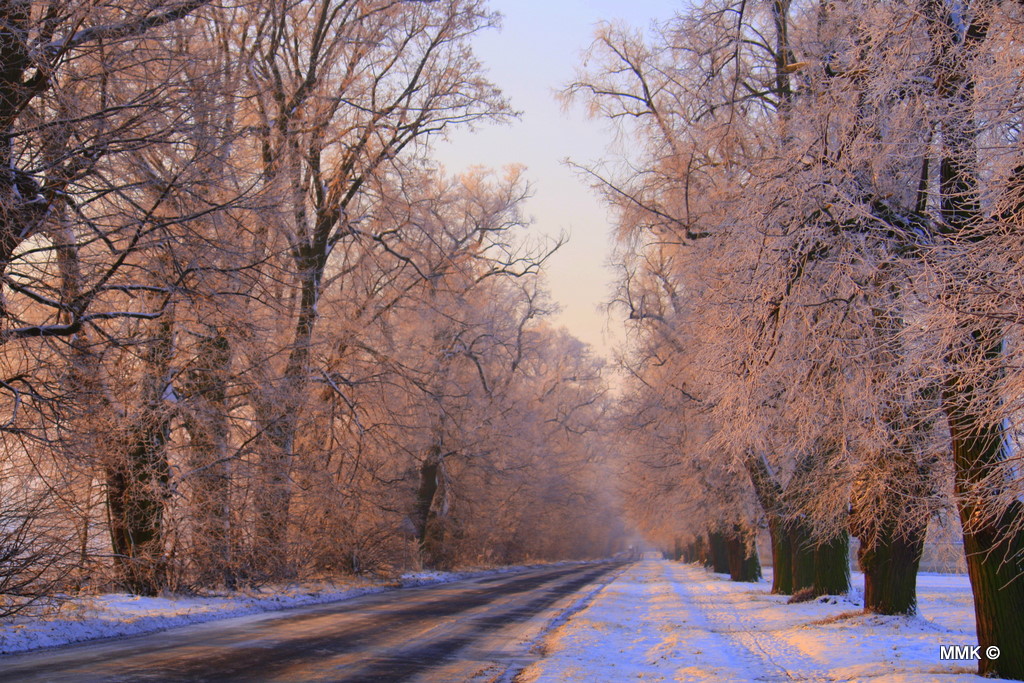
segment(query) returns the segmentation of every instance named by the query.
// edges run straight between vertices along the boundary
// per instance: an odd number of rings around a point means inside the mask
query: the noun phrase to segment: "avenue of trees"
[[[530,190],[519,168],[449,175],[430,160],[430,140],[448,130],[511,117],[515,114],[471,53],[470,38],[497,21],[479,0],[10,0],[0,8],[0,617],[62,591],[119,587],[138,593],[236,586],[311,575],[608,555],[622,535],[605,481],[607,401],[603,364],[583,344],[545,321],[552,308],[541,279],[541,266],[558,245],[531,238],[520,209]]]
[[[647,34],[615,23],[601,26],[583,68],[562,94],[617,130],[608,160],[579,169],[616,215],[616,284],[609,310],[629,327],[615,387],[601,358],[552,323],[542,268],[560,244],[533,238],[523,212],[530,190],[522,168],[448,173],[431,158],[431,142],[452,130],[508,120],[517,115],[471,52],[471,39],[499,19],[479,0],[6,0],[0,14],[0,618],[79,590],[127,589],[138,594],[236,587],[309,576],[612,555],[630,535],[616,511],[678,558],[706,561],[740,581],[760,577],[755,538],[766,529],[771,541],[774,593],[805,597],[848,590],[850,541],[856,538],[868,612],[914,614],[916,574],[930,523],[961,528],[982,647],[999,646],[1001,658],[980,660],[980,673],[1024,680],[1024,371],[1024,93],[1024,5],[1006,0],[696,0]]]
[[[960,525],[975,602],[979,644],[1001,648],[999,660],[980,660],[980,673],[1024,680],[1024,486],[1021,457],[1024,213],[1024,99],[1020,87],[1024,6],[1000,0],[837,0],[702,0],[645,34],[620,25],[603,25],[577,78],[562,94],[615,126],[620,136],[604,164],[580,168],[616,211],[618,223],[618,287],[611,309],[629,320],[630,337],[619,361],[627,373],[619,415],[628,449],[625,471],[632,517],[664,546],[689,559],[707,558],[740,579],[757,575],[751,551],[758,526],[771,532],[775,592],[822,594],[846,590],[850,535],[857,537],[868,612],[914,613],[915,577],[930,518]]]

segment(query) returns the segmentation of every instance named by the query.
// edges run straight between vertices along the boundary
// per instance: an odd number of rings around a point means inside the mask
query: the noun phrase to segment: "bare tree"
[[[82,409],[93,418],[103,415],[116,447],[93,456],[106,484],[113,547],[132,589],[153,593],[160,581],[150,577],[162,552],[162,522],[167,480],[166,444],[170,434],[170,409],[165,405],[174,319],[163,317],[181,274],[151,267],[150,256],[162,250],[194,220],[222,209],[230,200],[182,202],[197,177],[190,163],[203,163],[224,139],[198,135],[197,100],[189,98],[189,87],[206,76],[193,58],[179,51],[182,26],[196,26],[207,2],[167,2],[151,3],[6,3],[3,10],[2,110],[5,167],[11,170],[2,185],[4,211],[2,268],[6,293],[4,343],[19,342],[21,355],[57,351],[69,370],[62,387],[72,393],[69,398],[94,407]],[[137,408],[113,399],[105,353],[122,333],[134,334],[151,326],[154,334],[137,359],[145,370]],[[81,428],[98,432],[102,421]]]
[[[417,153],[417,144],[449,127],[507,115],[507,107],[495,88],[479,76],[479,66],[469,53],[467,38],[495,21],[477,2],[399,2],[362,3],[325,1],[295,5],[268,2],[238,31],[237,48],[251,65],[249,87],[254,94],[255,110],[248,114],[257,134],[253,141],[267,185],[276,192],[283,206],[271,228],[283,243],[290,274],[286,286],[295,293],[287,361],[255,389],[252,400],[267,441],[261,463],[265,484],[260,500],[256,535],[261,546],[280,550],[261,554],[269,560],[286,558],[285,543],[290,496],[289,471],[296,456],[296,436],[303,419],[304,395],[309,384],[320,300],[330,277],[331,256],[339,244],[359,238],[361,216],[373,206],[365,190],[375,175],[393,171],[396,157]]]

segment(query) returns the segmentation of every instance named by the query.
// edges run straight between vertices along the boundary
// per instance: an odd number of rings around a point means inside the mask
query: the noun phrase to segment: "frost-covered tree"
[[[845,532],[848,520],[861,540],[869,610],[913,611],[912,584],[927,519],[954,489],[964,529],[981,641],[1006,649],[1019,635],[1021,551],[1014,420],[1016,409],[1014,261],[1019,182],[1016,7],[1001,3],[776,3],[756,8],[743,3],[713,2],[700,4],[659,27],[650,39],[614,26],[600,30],[588,71],[567,91],[641,141],[621,166],[589,171],[620,215],[624,244],[638,270],[667,250],[687,256],[661,286],[690,312],[684,319],[695,374],[707,377],[701,401],[708,404],[719,446],[727,445],[746,467],[768,517],[807,527],[818,551]],[[621,301],[630,318],[664,326],[664,309],[627,267]],[[1020,661],[1006,657],[980,662],[984,673],[1020,677]]]

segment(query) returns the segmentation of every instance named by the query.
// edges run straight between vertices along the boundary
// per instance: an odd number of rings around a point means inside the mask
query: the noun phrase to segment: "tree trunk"
[[[772,594],[793,595],[793,556],[791,540],[791,536],[786,525],[778,515],[770,515],[769,520],[769,530],[772,549],[773,575]]]
[[[169,315],[158,323],[156,337],[145,354],[139,414],[128,418],[133,423],[127,431],[124,450],[108,461],[105,468],[108,518],[112,549],[126,586],[131,592],[143,595],[154,595],[165,585],[166,573],[163,526],[164,507],[167,499],[170,470],[166,449],[170,437],[172,412],[164,403],[173,339],[173,322]]]
[[[816,546],[814,550],[814,591],[816,595],[840,595],[848,593],[850,588],[849,541],[849,535],[847,531],[843,530],[833,538]]]
[[[1007,534],[1008,529],[1019,528],[1023,507],[1016,501],[1006,513],[997,520],[964,532],[964,545],[974,598],[978,642],[983,652],[994,645],[1001,651],[998,659],[982,658],[979,663],[979,675],[1024,680],[1024,608],[1024,535],[1019,531],[1013,534]]]
[[[19,161],[33,159],[31,155],[19,154],[15,142],[19,137],[16,126],[19,116],[26,111],[29,102],[46,87],[50,80],[28,75],[38,67],[37,58],[30,54],[31,40],[29,36],[34,27],[32,2],[7,0],[0,4],[0,273],[5,275],[13,253],[19,244],[37,233],[49,207],[48,202],[38,201],[42,190],[33,175],[19,167]],[[26,85],[30,82],[39,82],[40,90]]]
[[[305,404],[309,383],[309,366],[314,331],[319,318],[318,307],[327,253],[318,253],[315,249],[303,248],[295,258],[300,281],[300,296],[291,350],[285,370],[275,393],[258,396],[259,412],[267,434],[267,446],[260,459],[260,491],[256,497],[255,558],[258,569],[267,577],[292,575],[288,535],[291,511],[293,460],[299,455],[295,452],[296,436],[305,414]]]
[[[294,431],[286,426],[279,431],[270,434],[264,450],[259,459],[259,479],[254,499],[255,519],[252,561],[257,574],[261,579],[283,578],[292,575],[288,535],[288,529],[291,513],[291,468],[293,455]]]
[[[432,450],[432,454],[425,459],[420,468],[419,475],[419,483],[414,510],[413,523],[417,540],[422,547],[426,534],[426,530],[430,512],[438,486],[438,464],[435,455]]]
[[[740,525],[735,525],[733,531],[727,539],[730,577],[732,581],[743,582],[757,582],[761,577],[761,570],[756,548],[756,544],[747,542],[747,536]]]
[[[746,582],[757,582],[761,580],[763,576],[756,544],[752,544],[748,549],[747,555],[744,560],[742,577],[740,580]]]
[[[916,578],[925,540],[927,523],[904,533],[896,533],[891,525],[881,528],[870,538],[866,534],[860,538],[861,545],[858,551],[858,562],[864,574],[864,612],[889,615],[912,615],[917,613]]]
[[[974,598],[978,643],[983,653],[992,646],[1000,650],[998,659],[982,658],[979,662],[979,675],[1024,680],[1024,559],[1024,533],[1021,529],[1022,504],[1016,500],[998,514],[983,507],[1006,474],[1000,469],[1005,458],[1001,420],[985,411],[1000,381],[1003,331],[990,322],[974,320],[963,325],[960,344],[949,352],[950,375],[945,378],[942,402],[946,413],[953,450],[956,496],[964,534],[964,545]],[[925,5],[937,75],[943,149],[940,167],[940,232],[969,241],[984,239],[985,222],[978,191],[978,123],[975,117],[975,70],[967,61],[987,38],[990,18],[983,12],[976,13],[966,26],[962,16],[954,16],[952,5],[934,0]],[[960,283],[953,277],[948,298],[956,302]]]
[[[731,580],[736,581],[740,581],[743,573],[743,564],[746,554],[745,544],[741,536],[734,531],[726,536],[725,542],[728,561],[728,570]]]
[[[996,659],[982,658],[979,662],[979,675],[1024,680],[1024,590],[1024,532],[1020,531],[1024,507],[1016,500],[998,516],[980,508],[976,497],[991,475],[1000,475],[996,469],[1003,455],[1001,425],[988,423],[979,424],[980,420],[964,410],[961,401],[947,401],[947,413],[953,446],[957,499],[963,530],[963,541],[974,599],[978,643],[984,653],[988,647],[998,647],[1001,655]]]
[[[170,472],[165,449],[170,433],[170,422],[168,418],[157,417],[151,423],[137,426],[131,433],[132,441],[120,461],[106,466],[106,482],[108,519],[113,553],[123,581],[128,590],[135,594],[153,596],[164,586],[166,569],[163,554],[163,517]]]
[[[767,515],[772,546],[773,570],[773,581],[772,592],[776,594],[790,595],[799,588],[794,582],[794,575],[797,570],[796,564],[799,554],[796,549],[800,546],[794,544],[794,532],[799,536],[801,531],[785,521],[783,516],[786,508],[786,495],[781,485],[775,478],[765,458],[750,451],[745,459],[745,465],[759,502]],[[803,471],[811,466],[811,458],[805,457],[798,462],[795,478]]]
[[[727,544],[725,536],[723,533],[715,531],[708,534],[709,542],[709,552],[712,570],[716,573],[722,573],[726,574],[730,573]]]
[[[441,569],[451,568],[452,560],[447,545],[447,492],[445,486],[443,464],[440,456],[441,448],[434,446],[421,466],[413,523],[423,563],[427,567]]]
[[[813,589],[815,582],[815,550],[809,527],[801,520],[795,520],[789,524],[789,543],[791,550],[791,587],[793,594],[807,588]]]
[[[698,562],[707,568],[711,568],[710,555],[708,545],[703,535],[698,535],[694,542],[694,554],[693,561]]]
[[[191,515],[193,519],[192,551],[197,570],[198,582],[203,585],[214,585],[221,584],[230,589],[235,588],[236,582],[231,544],[230,498],[231,470],[227,454],[227,428],[219,416],[211,416],[212,424],[198,426],[194,425],[189,428],[193,453],[190,464],[193,469],[192,480]]]
[[[184,375],[182,386],[190,406],[185,423],[191,441],[189,478],[192,484],[191,516],[193,520],[192,554],[196,564],[199,583],[205,585],[222,584],[231,590],[236,584],[230,537],[230,497],[231,471],[228,446],[227,399],[227,378],[230,371],[231,353],[229,342],[223,335],[215,334],[199,343],[193,365]]]

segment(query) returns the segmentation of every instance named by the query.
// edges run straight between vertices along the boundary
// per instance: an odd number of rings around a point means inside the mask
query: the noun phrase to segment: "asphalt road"
[[[294,682],[303,681],[417,681],[458,682],[509,681],[516,672],[539,656],[529,648],[547,625],[589,593],[618,574],[623,563],[604,563],[529,570],[513,574],[494,575],[445,584],[396,590],[325,605],[292,609],[183,627],[149,635],[0,658],[0,682],[61,681],[175,682],[180,681]]]

